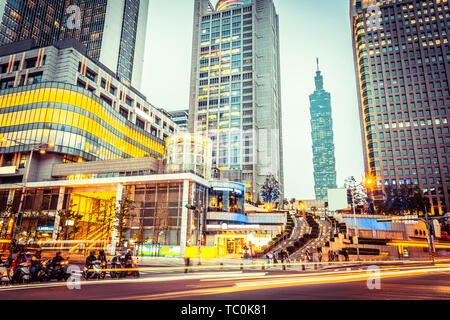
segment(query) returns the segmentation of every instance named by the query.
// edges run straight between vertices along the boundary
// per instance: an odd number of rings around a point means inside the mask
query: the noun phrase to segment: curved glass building
[[[171,136],[167,140],[167,167],[166,169],[168,173],[193,172],[207,179],[211,179],[212,146],[211,139],[204,136],[184,133]]]
[[[0,135],[4,141],[0,148],[1,153],[9,153],[31,151],[32,145],[54,143],[55,147],[52,151],[81,157],[86,160],[103,160],[123,158],[137,158],[149,156],[162,159],[164,155],[164,147],[161,140],[156,138],[122,117],[118,112],[110,108],[106,108],[100,100],[87,90],[73,85],[53,82],[48,82],[35,85],[30,85],[3,91],[0,96]],[[25,145],[17,141],[33,142]]]
[[[242,5],[246,5],[251,4],[252,1],[250,0],[220,0],[216,5],[216,11],[231,9],[238,7]]]
[[[41,48],[35,46],[33,41],[26,40],[17,43],[1,46],[0,54],[0,183],[20,183],[26,175],[27,167],[31,166],[29,182],[52,180],[51,169],[55,164],[92,161],[150,157],[156,160],[163,160],[165,153],[165,139],[176,132],[177,126],[163,110],[153,107],[139,91],[118,79],[117,75],[100,63],[86,57],[84,48],[79,42],[72,40],[63,40],[52,46]],[[33,157],[31,151],[36,151]]]

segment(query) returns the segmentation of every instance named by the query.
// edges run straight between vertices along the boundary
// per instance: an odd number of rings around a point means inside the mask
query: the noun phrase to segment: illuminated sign
[[[207,225],[207,229],[216,230],[214,229],[221,230],[248,230],[259,229],[262,227],[259,225],[228,225],[224,224],[226,225],[225,229],[223,225]]]
[[[7,166],[3,167],[0,167],[0,175],[6,175],[15,174],[17,173],[17,169],[16,166]]]
[[[36,231],[54,231],[54,226],[40,226],[42,227],[38,227],[37,226]]]

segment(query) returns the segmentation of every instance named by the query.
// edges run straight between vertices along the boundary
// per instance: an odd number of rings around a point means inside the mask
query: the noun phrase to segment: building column
[[[224,191],[223,194],[223,199],[222,201],[223,207],[222,211],[225,212],[229,212],[229,202],[230,192],[228,191]]]
[[[182,204],[181,230],[180,231],[180,257],[184,258],[185,254],[185,250],[187,241],[187,234],[188,218],[188,209],[186,208],[186,204],[188,204],[189,188],[189,180],[184,180],[183,183]]]
[[[57,211],[55,215],[54,229],[52,235],[52,241],[56,241],[58,233],[59,233],[59,226],[60,220],[59,211],[63,209],[63,204],[65,192],[65,187],[60,187],[57,206]]]
[[[109,249],[109,253],[113,255],[115,254],[116,245],[117,243],[116,239],[118,235],[117,228],[118,224],[118,220],[114,214],[113,222],[114,220],[113,225],[111,238],[112,238],[111,244]],[[115,211],[116,214],[119,209],[120,211],[120,201],[122,200],[123,190],[123,184],[118,184],[116,194]]]

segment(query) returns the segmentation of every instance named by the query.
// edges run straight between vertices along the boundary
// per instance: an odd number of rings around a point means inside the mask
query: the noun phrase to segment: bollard
[[[318,270],[318,264],[314,264],[314,269],[317,270]]]
[[[265,270],[265,265],[262,265],[262,270]]]
[[[306,269],[306,267],[303,263],[302,265],[302,270],[305,271]]]
[[[223,269],[223,263],[220,263],[220,269]]]
[[[286,270],[286,265],[284,263],[282,266],[282,270],[286,271],[284,270]]]
[[[244,270],[244,267],[242,263],[240,265],[240,270]]]

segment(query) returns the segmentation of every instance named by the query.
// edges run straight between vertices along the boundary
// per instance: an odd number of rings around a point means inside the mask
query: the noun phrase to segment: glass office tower
[[[0,0],[0,12],[1,16],[0,29],[0,45],[6,44],[25,39],[34,39],[37,45],[41,47],[51,45],[60,39],[69,38],[75,38],[86,46],[89,57],[99,61],[116,73],[121,80],[140,90],[144,55],[146,30],[147,26],[148,0],[56,0],[23,1],[5,0]],[[81,19],[80,29],[74,28],[75,11],[67,10],[74,5],[78,7]]]
[[[323,200],[328,198],[328,189],[337,188],[336,181],[334,137],[333,133],[332,120],[331,97],[330,93],[326,92],[323,87],[323,77],[319,68],[319,62],[317,58],[317,70],[315,78],[315,83],[316,89],[310,96],[311,129],[313,148],[313,158],[315,189],[316,200]]]
[[[283,186],[280,79],[279,52],[279,36],[278,17],[273,2],[268,0],[218,1],[215,7],[207,0],[195,0],[189,119],[189,131],[209,136],[213,143],[213,166],[221,171],[221,176],[230,180],[244,183],[247,188],[247,200],[257,201],[260,190],[268,175],[273,175]]]
[[[448,2],[439,0],[417,1],[384,1],[350,0],[350,9],[353,38],[353,44],[362,138],[366,173],[376,177],[377,183],[373,196],[376,203],[384,200],[383,190],[387,186],[415,185],[421,188],[432,204],[434,213],[446,213],[450,208],[450,175],[448,170],[450,159],[450,136],[448,120],[450,111],[449,80],[449,63],[450,55],[448,42],[450,21]]]

